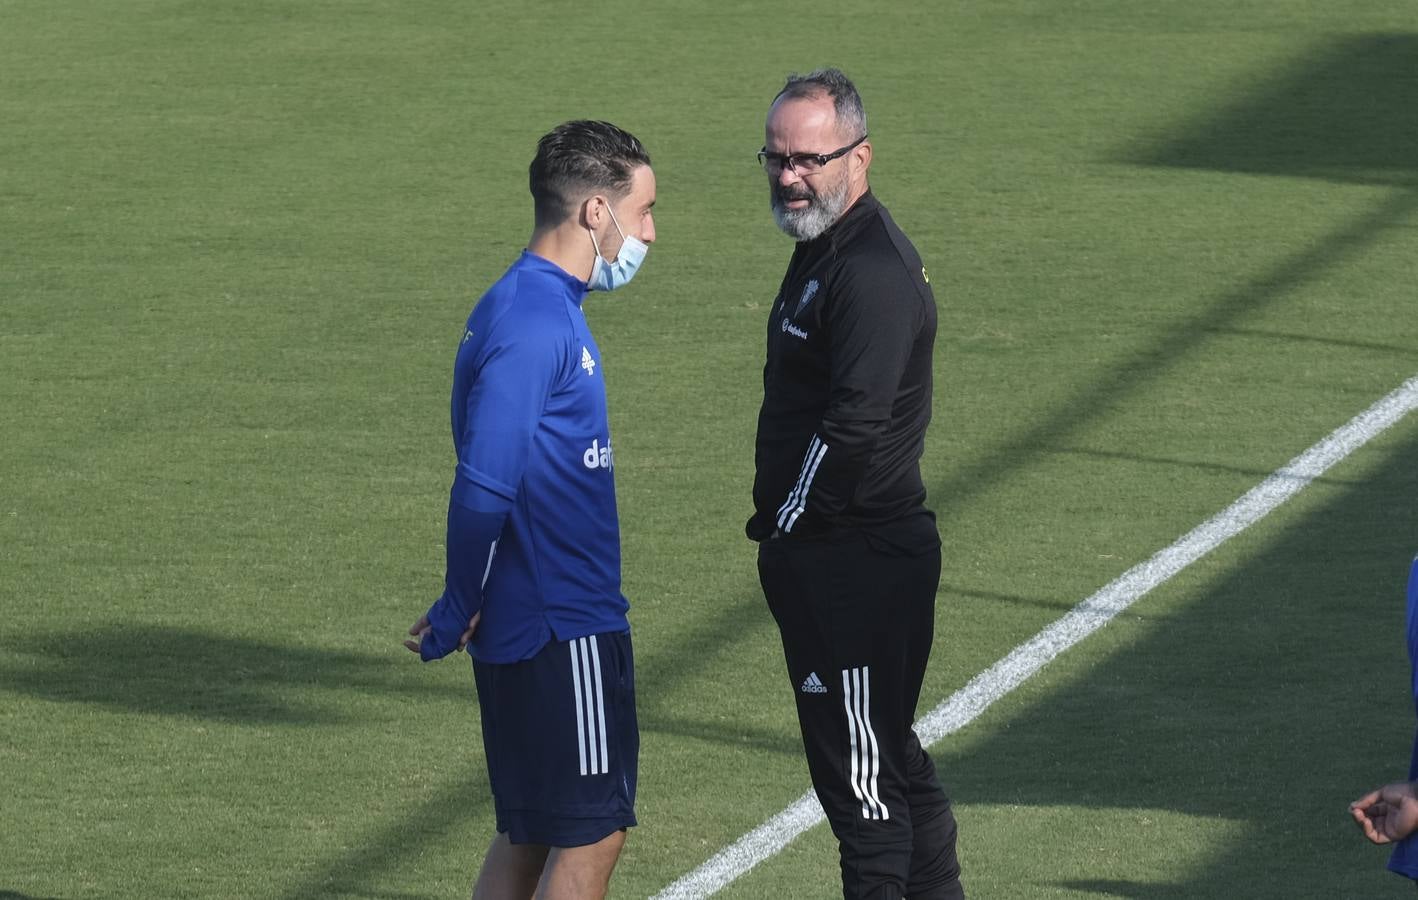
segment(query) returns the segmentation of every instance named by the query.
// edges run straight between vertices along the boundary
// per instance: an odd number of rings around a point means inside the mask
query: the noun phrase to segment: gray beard
[[[770,187],[770,204],[778,227],[796,241],[810,241],[820,236],[838,220],[846,210],[850,187],[848,179],[844,178],[830,188],[809,198],[809,205],[801,210],[788,209],[776,186]]]

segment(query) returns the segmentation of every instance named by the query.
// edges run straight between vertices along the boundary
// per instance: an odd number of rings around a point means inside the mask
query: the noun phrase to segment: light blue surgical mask
[[[592,271],[588,280],[588,289],[594,291],[611,291],[623,286],[631,281],[643,262],[649,247],[637,237],[626,237],[608,203],[607,210],[610,215],[613,223],[623,239],[623,243],[613,262],[607,263],[601,254],[595,232],[588,227],[595,251],[595,258]]]

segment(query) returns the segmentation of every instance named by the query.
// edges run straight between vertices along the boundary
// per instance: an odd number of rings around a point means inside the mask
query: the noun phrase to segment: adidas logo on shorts
[[[806,693],[826,693],[828,688],[821,682],[818,676],[815,672],[811,672],[801,685],[800,691]]]

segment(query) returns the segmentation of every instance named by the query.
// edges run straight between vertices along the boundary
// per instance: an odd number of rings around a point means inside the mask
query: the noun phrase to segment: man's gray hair
[[[814,98],[826,95],[832,97],[839,130],[850,139],[856,139],[867,135],[867,118],[860,96],[853,82],[839,69],[830,67],[817,70],[805,75],[790,73],[784,86],[774,99]]]

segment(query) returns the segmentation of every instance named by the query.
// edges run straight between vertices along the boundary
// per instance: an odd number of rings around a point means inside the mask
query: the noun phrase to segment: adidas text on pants
[[[809,540],[768,540],[759,545],[759,572],[764,593],[780,631],[811,779],[839,843],[844,898],[959,900],[964,897],[956,851],[956,826],[950,803],[912,727],[933,636],[935,596],[940,566],[939,547],[920,555],[907,555],[876,543],[858,531]]]

